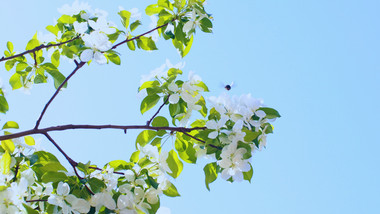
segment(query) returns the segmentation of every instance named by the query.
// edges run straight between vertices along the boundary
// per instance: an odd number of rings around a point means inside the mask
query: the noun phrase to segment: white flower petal
[[[107,58],[100,52],[95,52],[94,56],[94,60],[99,64],[106,64],[107,62]]]
[[[169,99],[169,103],[174,104],[178,103],[179,99],[179,94],[174,94],[170,95]]]
[[[81,61],[86,62],[91,61],[94,55],[94,51],[91,49],[87,49],[83,51],[80,56]]]
[[[218,132],[216,131],[212,131],[214,132],[209,133],[208,137],[211,139],[215,139],[218,135]]]

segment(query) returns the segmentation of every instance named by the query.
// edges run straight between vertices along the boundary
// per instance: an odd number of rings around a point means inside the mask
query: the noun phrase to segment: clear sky
[[[254,172],[252,183],[244,182],[230,184],[220,178],[211,185],[211,193],[204,186],[203,161],[195,165],[185,165],[184,173],[174,182],[183,197],[173,199],[162,196],[161,204],[170,208],[173,214],[210,213],[303,214],[369,213],[380,213],[380,171],[379,138],[378,134],[380,115],[379,93],[380,89],[380,23],[380,1],[328,0],[311,1],[299,0],[278,1],[272,0],[261,1],[253,0],[221,1],[209,0],[206,8],[214,17],[214,34],[197,33],[192,50],[182,61],[171,43],[163,41],[158,43],[159,51],[148,53],[142,51],[130,52],[125,46],[118,49],[122,55],[122,65],[85,66],[69,83],[69,87],[61,93],[50,107],[41,125],[46,126],[71,123],[76,124],[144,124],[148,117],[139,113],[139,101],[136,94],[141,76],[162,65],[167,58],[173,63],[186,61],[185,72],[193,71],[200,75],[212,91],[209,95],[217,95],[224,92],[219,83],[233,81],[238,85],[228,93],[235,94],[250,93],[255,97],[264,99],[265,104],[278,110],[283,117],[274,123],[275,133],[268,137],[267,148],[254,154],[252,162]],[[12,41],[18,51],[24,50],[26,44],[36,31],[41,31],[61,15],[56,10],[68,1],[32,0],[15,1],[4,1],[0,7],[0,49],[5,50],[7,41]],[[136,132],[131,131],[126,135],[119,131],[71,131],[51,134],[75,161],[91,162],[101,165],[113,159],[128,159],[134,146]],[[6,88],[11,111],[5,116],[1,116],[1,121],[16,120],[24,130],[32,127],[46,102],[54,92],[52,83],[34,86],[29,96],[19,91],[12,91],[7,81],[9,74],[0,63],[0,75]],[[106,1],[88,0],[93,8],[100,8],[109,12],[110,19],[120,26],[119,18],[115,16],[119,5],[127,9],[138,7],[143,11],[145,6],[155,1],[121,0]],[[68,76],[75,65],[62,61],[61,72]],[[150,19],[144,16],[142,32],[148,29]],[[47,148],[50,144],[42,136],[38,136]],[[169,138],[166,149],[170,149],[173,144]],[[55,154],[60,155],[52,148]]]

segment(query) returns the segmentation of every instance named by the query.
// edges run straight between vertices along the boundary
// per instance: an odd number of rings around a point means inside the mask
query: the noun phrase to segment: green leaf
[[[67,175],[63,172],[49,171],[45,173],[44,173],[41,178],[42,182],[46,183],[50,182],[54,182],[52,183],[63,181],[67,179]]]
[[[53,65],[57,68],[59,66],[60,62],[59,59],[60,61],[60,54],[59,50],[55,50],[51,57],[51,61]]]
[[[212,32],[212,28],[213,26],[211,20],[205,17],[206,18],[201,19],[199,23],[200,23],[199,26],[202,31],[207,33],[211,33]]]
[[[137,20],[130,25],[130,30],[131,32],[135,30],[138,26],[142,25],[141,21],[139,20]]]
[[[140,151],[138,150],[134,152],[133,152],[130,158],[130,161],[134,163],[137,163],[139,160]]]
[[[7,150],[2,156],[0,160],[0,169],[1,173],[3,173],[5,175],[9,173],[10,169],[11,161],[11,157]]]
[[[152,108],[157,104],[160,99],[160,98],[161,97],[156,94],[151,94],[153,95],[149,95],[144,98],[141,104],[140,109],[141,113],[143,114],[147,111]]]
[[[63,15],[56,21],[59,23],[69,24],[73,24],[76,20],[76,19],[68,15]]]
[[[33,137],[29,136],[25,136],[24,139],[26,144],[30,146],[35,145],[35,141]]]
[[[167,162],[169,167],[172,172],[168,174],[174,178],[177,178],[180,174],[181,173],[183,168],[183,164],[179,159],[177,153],[173,150],[171,150],[168,155],[168,157],[166,161]]]
[[[156,189],[157,189],[159,184],[150,176],[149,176],[147,172],[146,176],[147,174],[148,180],[150,185]]]
[[[204,99],[202,95],[201,97],[197,103],[196,104],[201,106],[202,107],[199,111],[203,117],[206,117],[207,116],[207,112],[208,110],[206,106],[205,100]]]
[[[118,13],[122,19],[122,23],[125,28],[128,28],[129,24],[130,16],[131,18],[131,13],[129,11],[123,10]]]
[[[181,55],[182,57],[182,58],[186,56],[189,52],[192,46],[193,42],[193,34],[190,38],[189,42],[186,44],[186,46]]]
[[[244,141],[247,142],[251,142],[258,137],[260,133],[259,132],[255,132],[251,130],[244,130],[242,131],[246,133],[246,135],[244,137]]]
[[[0,112],[2,113],[6,113],[9,109],[9,107],[6,99],[5,98],[5,97],[0,95]]]
[[[58,36],[59,28],[58,29],[57,25],[53,26],[52,25],[48,25],[46,28],[46,30],[47,30],[52,33],[56,36]]]
[[[139,91],[140,91],[146,88],[151,88],[159,86],[161,84],[156,80],[154,81],[149,81],[145,82],[139,87]]]
[[[16,62],[16,60],[8,60],[10,61],[6,61],[5,64],[5,68],[7,71],[11,70],[14,66]]]
[[[265,112],[266,114],[266,118],[270,119],[277,118],[281,117],[281,116],[278,111],[272,108],[266,107],[261,107],[257,110],[261,110]]]
[[[24,62],[21,62],[17,64],[16,67],[16,71],[23,71],[27,66],[28,68],[28,64]]]
[[[136,39],[137,43],[137,46],[141,49],[149,51],[150,50],[157,50],[157,48],[154,41],[153,41],[151,37],[147,37],[141,36],[140,38]]]
[[[120,57],[116,54],[114,53],[110,53],[112,54],[107,54],[106,57],[113,63],[117,65],[120,65],[121,63]]]
[[[31,50],[36,47],[38,47],[40,44],[38,40],[36,39],[31,39],[28,43],[26,47],[26,50]]]
[[[15,146],[13,142],[11,141],[13,140],[4,140],[2,141],[1,142],[1,146],[3,149],[11,154],[12,154],[15,148]]]
[[[13,47],[14,49],[12,42],[8,41],[7,44],[7,48],[11,54],[13,51]]]
[[[39,167],[41,171],[45,173],[46,172],[51,171],[55,172],[62,171],[67,171],[65,167],[64,167],[58,162],[49,162],[43,165],[44,166]]]
[[[132,41],[128,41],[127,44],[128,48],[133,51],[136,49],[135,42],[133,39]]]
[[[251,184],[251,180],[253,175],[253,169],[251,163],[248,162],[250,166],[250,170],[246,172],[243,172],[243,176],[244,180],[246,180],[250,182]]]
[[[158,1],[157,3],[159,7],[163,7],[170,10],[171,11],[173,11],[173,6],[170,2],[169,0],[158,0]]]
[[[90,186],[92,191],[95,193],[101,192],[102,190],[106,188],[106,186],[104,182],[96,178],[93,177],[89,179],[88,182]]]
[[[152,126],[155,127],[165,127],[169,126],[169,122],[168,121],[165,117],[161,116],[158,116],[154,118],[152,122]]]
[[[122,170],[131,169],[133,167],[131,163],[129,163],[123,160],[115,160],[110,162],[109,161],[109,165],[113,168],[114,168],[114,171],[118,171]]]
[[[11,129],[9,128],[18,129],[19,127],[19,125],[14,121],[9,121],[4,124],[2,129],[4,130],[5,129]]]
[[[176,187],[171,183],[170,182],[170,186],[165,190],[162,192],[167,196],[172,197],[176,197],[181,195],[178,192]]]
[[[192,143],[188,143],[188,145],[185,151],[181,152],[178,152],[179,155],[181,159],[188,163],[192,163],[192,164],[196,163],[197,159],[196,154],[196,150],[194,148]]]
[[[205,181],[206,187],[210,192],[209,184],[215,181],[218,175],[216,171],[217,164],[215,163],[217,162],[213,162],[206,165],[203,170],[204,170],[205,176]]]
[[[153,141],[153,138],[157,136],[157,131],[151,130],[145,130],[143,131],[137,136],[136,141],[136,147],[137,149],[137,144],[138,144],[142,147],[143,147],[148,144],[152,139]]]
[[[23,85],[21,81],[21,75],[17,73],[14,73],[9,80],[9,82],[13,90],[18,89],[22,87],[23,87]]]
[[[29,206],[23,203],[23,205],[26,210],[28,214],[38,214],[40,213],[36,210],[35,210]]]
[[[147,6],[145,10],[146,14],[149,16],[156,14],[157,14],[163,9],[165,8],[158,6],[157,4],[153,4],[148,6]]]
[[[167,73],[169,77],[173,76],[177,76],[178,74],[182,74],[183,72],[179,69],[175,68],[171,68],[167,71],[169,72]]]
[[[41,65],[41,68],[45,69],[53,78],[54,80],[54,85],[56,89],[65,81],[66,77],[61,73],[58,70],[52,63],[43,63],[45,64]],[[68,87],[67,86],[67,81],[63,87],[64,88]]]

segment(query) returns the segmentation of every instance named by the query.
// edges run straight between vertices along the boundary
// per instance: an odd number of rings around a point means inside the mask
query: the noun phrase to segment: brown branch
[[[146,125],[149,126],[152,121],[157,115],[165,104],[168,102],[170,95],[168,95],[168,96],[165,100],[163,104],[161,105],[157,111],[152,117],[149,121],[147,121]]]
[[[40,134],[44,134],[49,140],[60,152],[67,160],[74,169],[75,172],[77,173],[75,169],[75,168],[78,164],[78,163],[71,159],[62,149],[53,139],[47,132],[44,132]],[[77,175],[79,174],[76,175],[80,178],[81,178],[81,177]]]
[[[73,71],[62,83],[57,89],[53,95],[47,103],[44,108],[40,115],[40,116],[37,121],[35,127],[36,130],[40,124],[41,121],[47,109],[51,103],[58,94],[60,90],[68,81],[85,63],[86,62],[80,62]]]
[[[54,126],[46,128],[41,129],[37,128],[32,129],[7,135],[0,136],[0,141],[3,140],[12,139],[30,135],[39,134],[43,134],[54,131],[61,131],[75,129],[119,129],[125,131],[123,130],[134,129],[142,129],[159,131],[160,130],[166,130],[176,132],[190,132],[194,130],[204,130],[207,128],[205,127],[196,127],[192,128],[176,127],[155,127],[144,125],[129,125],[125,126],[121,125],[79,125],[67,124],[69,125]]]
[[[34,65],[36,68],[38,64],[37,63],[36,53],[34,52],[33,51],[33,56],[35,62]]]
[[[205,144],[207,143],[206,142],[196,137],[191,135],[186,132],[181,132],[184,134],[190,137],[191,138],[192,138],[196,140]],[[211,147],[218,149],[218,150],[222,150],[222,148],[218,146],[212,145],[214,144],[206,144],[208,145]]]
[[[28,203],[37,202],[45,202],[48,200],[46,199],[36,199],[34,200],[25,200],[25,202],[30,202]]]
[[[0,62],[3,61],[5,61],[22,56],[29,53],[35,53],[35,52],[40,50],[46,48],[54,47],[63,45],[73,41],[81,37],[78,36],[76,37],[74,37],[74,38],[61,43],[47,45],[41,44],[41,45],[34,48],[30,50],[28,50],[19,54],[8,57],[4,57],[0,58]]]
[[[155,28],[142,34],[137,36],[130,39],[128,39],[128,38],[121,42],[113,46],[111,49],[115,49],[119,46],[130,41],[132,41],[138,39],[143,36],[152,32],[168,25],[170,23],[165,23],[167,24],[164,24],[160,26],[158,26]]]

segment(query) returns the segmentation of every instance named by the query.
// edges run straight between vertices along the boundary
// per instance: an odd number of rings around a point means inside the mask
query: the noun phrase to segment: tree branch
[[[163,104],[161,105],[157,111],[152,117],[149,121],[147,121],[146,125],[149,126],[152,121],[157,115],[165,104],[168,102],[170,95],[168,95],[168,96],[165,100]]]
[[[54,126],[46,128],[41,129],[37,128],[32,129],[15,133],[6,135],[0,136],[0,141],[3,140],[12,139],[30,135],[39,134],[43,134],[54,131],[61,131],[75,129],[119,129],[121,130],[136,129],[157,130],[155,131],[164,130],[181,132],[185,133],[186,132],[190,132],[194,130],[204,130],[207,128],[205,127],[196,127],[192,128],[178,127],[156,127],[144,125],[89,125],[79,125],[67,124],[69,125]]]
[[[68,40],[67,41],[55,44],[46,45],[42,44],[41,45],[34,48],[30,50],[28,50],[19,54],[8,57],[4,57],[0,58],[0,62],[3,61],[5,61],[22,56],[29,53],[35,53],[35,52],[40,50],[46,48],[54,47],[63,45],[73,41],[81,37],[77,36],[72,39]]]
[[[184,132],[182,133],[190,137],[191,138],[195,139],[196,140],[205,144],[206,145],[206,142],[198,138],[196,138],[196,137],[191,135],[186,132]],[[216,146],[212,144],[207,144],[208,145],[211,147],[215,148],[219,150],[222,150],[222,148],[218,146]]]
[[[167,24],[164,24],[160,26],[158,26],[155,28],[142,34],[137,36],[130,39],[128,39],[128,38],[121,42],[113,46],[111,49],[115,49],[119,46],[130,41],[132,41],[138,39],[143,36],[152,32],[168,25],[170,23],[165,23]]]
[[[71,159],[62,149],[53,139],[47,132],[42,132],[44,133],[40,133],[46,136],[51,142],[60,152],[67,160],[74,169],[74,170],[79,178],[81,178],[77,173],[75,168],[78,164],[78,163]]]
[[[51,103],[58,94],[60,90],[68,81],[85,63],[86,62],[80,62],[73,71],[62,83],[57,89],[53,95],[47,103],[44,108],[40,115],[40,116],[37,121],[35,126],[34,129],[38,129],[38,125],[39,126],[42,119],[47,109]]]

